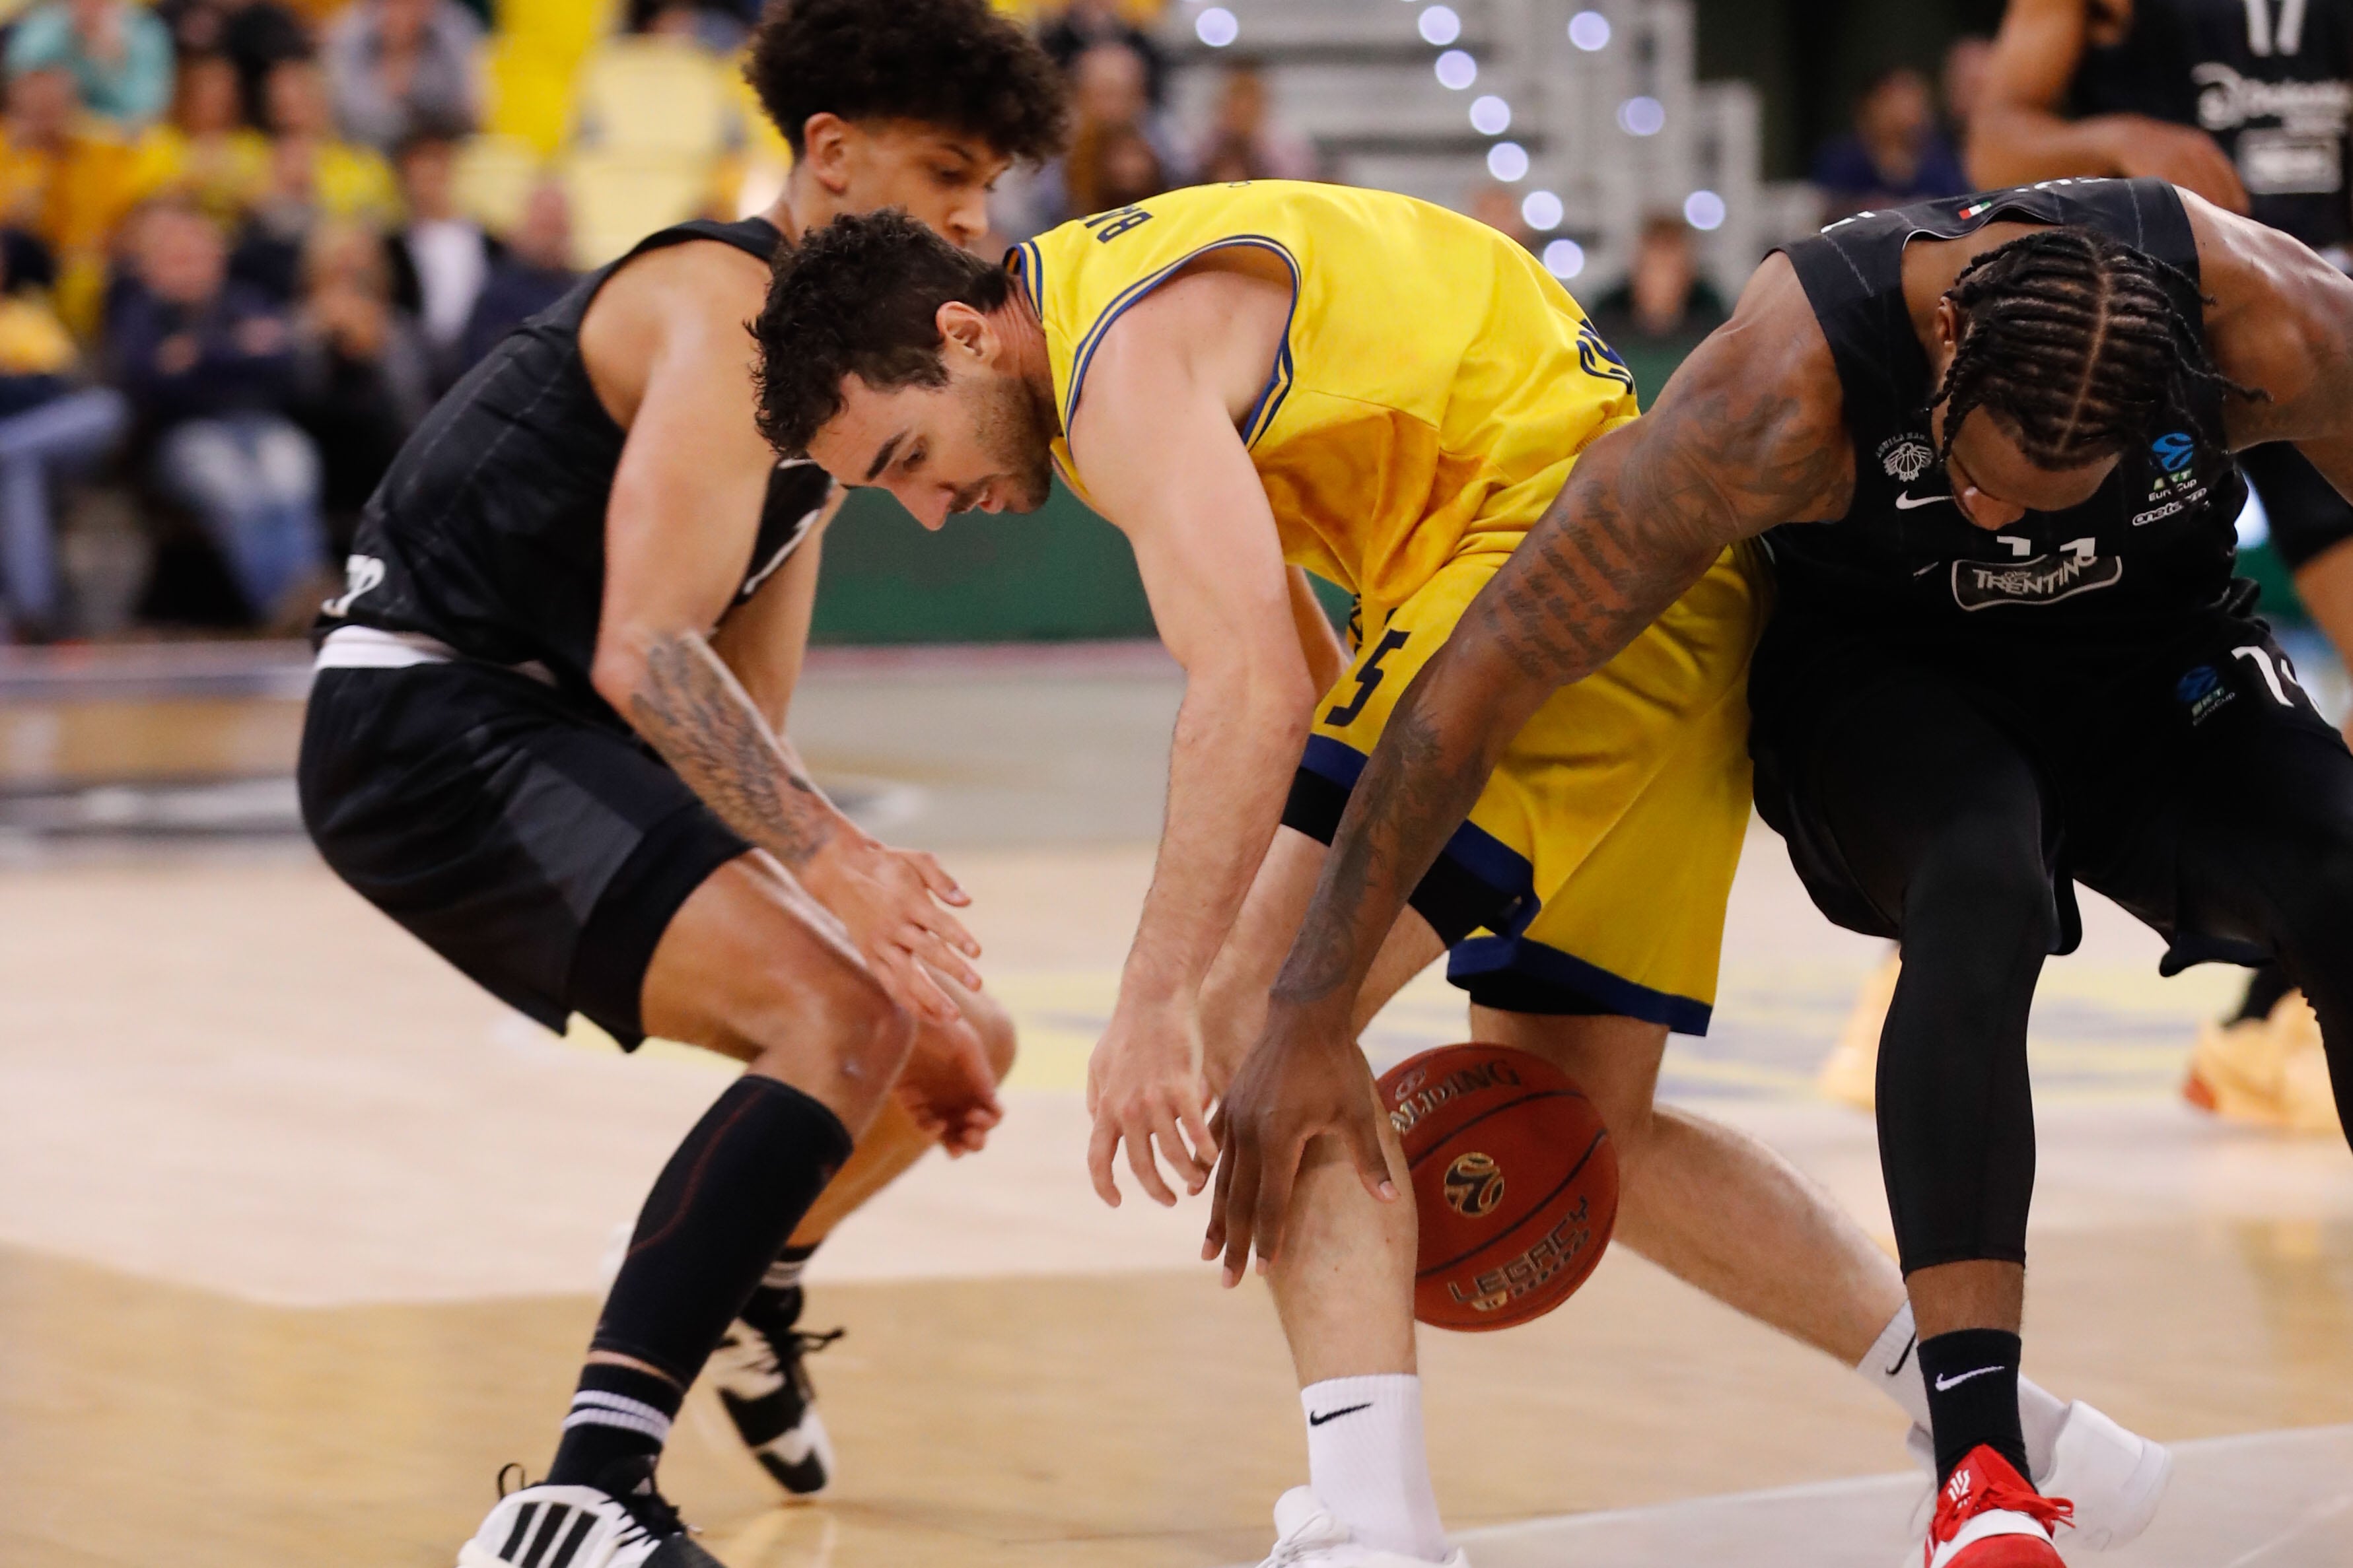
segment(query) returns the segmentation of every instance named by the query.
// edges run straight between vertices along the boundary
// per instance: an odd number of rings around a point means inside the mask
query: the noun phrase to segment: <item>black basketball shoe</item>
[[[518,1465],[501,1471],[501,1500],[457,1556],[458,1568],[723,1568],[718,1560],[695,1542],[677,1511],[653,1486],[654,1458],[647,1456],[617,1460],[604,1470],[595,1486],[530,1485],[510,1493],[504,1490],[508,1471],[521,1472]]]
[[[804,1360],[840,1338],[841,1330],[816,1335],[797,1330],[804,1301],[802,1289],[762,1287],[733,1321],[707,1370],[736,1429],[763,1468],[792,1496],[807,1499],[824,1491],[831,1478],[834,1458]]]

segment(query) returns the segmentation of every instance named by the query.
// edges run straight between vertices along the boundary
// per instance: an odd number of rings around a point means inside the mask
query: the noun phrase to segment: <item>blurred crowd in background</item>
[[[735,62],[759,0],[0,0],[5,79],[0,153],[0,641],[116,636],[156,626],[296,631],[325,595],[359,509],[424,411],[503,334],[651,228],[695,214],[731,217],[765,207],[781,186],[790,155],[741,81]],[[1004,182],[995,213],[1002,241],[1191,183],[1325,176],[1315,148],[1283,127],[1262,75],[1244,59],[1228,65],[1197,124],[1177,121],[1150,0],[1071,0],[1024,9],[1073,83],[1076,132],[1063,159]],[[1883,73],[1862,96],[1851,134],[1822,149],[1814,173],[1829,216],[1963,189],[1957,153],[1985,45],[1957,45],[1938,85],[1906,68]],[[1725,313],[1678,214],[1646,224],[1629,277],[1586,301],[1650,388]],[[1498,186],[1464,192],[1465,209],[1530,243],[1513,193]]]

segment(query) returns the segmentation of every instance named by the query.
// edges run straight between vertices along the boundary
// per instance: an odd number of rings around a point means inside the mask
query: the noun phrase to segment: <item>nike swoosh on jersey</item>
[[[1950,495],[1936,495],[1926,497],[1915,497],[1905,491],[1895,499],[1895,506],[1900,510],[1915,510],[1928,505],[1951,502],[1953,499]]]

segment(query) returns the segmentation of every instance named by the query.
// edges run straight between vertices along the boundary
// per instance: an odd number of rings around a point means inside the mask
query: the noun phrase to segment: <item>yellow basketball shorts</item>
[[[1715,998],[1725,909],[1752,804],[1746,675],[1764,613],[1762,566],[1746,547],[1727,552],[1675,605],[1600,671],[1556,691],[1512,743],[1471,814],[1409,900],[1451,948],[1449,975],[1479,1005],[1524,1014],[1626,1016],[1704,1035]],[[1399,605],[1359,605],[1351,668],[1322,704],[1286,808],[1284,824],[1329,844],[1354,785],[1403,690],[1446,639],[1507,554],[1482,552],[1456,556]]]

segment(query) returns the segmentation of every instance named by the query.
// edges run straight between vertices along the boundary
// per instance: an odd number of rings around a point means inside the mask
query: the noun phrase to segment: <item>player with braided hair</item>
[[[1209,1233],[1237,1273],[1256,1243],[1271,1262],[1289,1243],[1281,1202],[1306,1149],[1353,1150],[1374,1108],[1341,1089],[1352,1011],[1392,922],[1530,713],[1611,659],[1736,541],[1765,540],[1780,594],[1750,671],[1757,798],[1820,909],[1846,928],[1904,942],[1905,959],[1880,1047],[1879,1134],[1939,1482],[1925,1568],[2060,1568],[2052,1536],[2069,1520],[2017,1405],[2034,1129],[2025,1054],[2027,1016],[2043,959],[2078,942],[2077,881],[2107,894],[2170,940],[2165,967],[2277,957],[2317,1006],[2340,1105],[2353,1097],[2353,752],[2315,710],[2232,570],[2242,447],[2287,441],[2353,495],[2353,283],[2298,242],[2157,181],[2068,181],[1855,217],[1767,259],[1730,321],[1684,363],[1648,416],[1591,445],[1546,513],[1401,697],[1360,776],[1259,1036],[1220,1108],[1219,1199]],[[2154,1504],[2169,1469],[2161,1449],[2115,1446],[2102,1488]]]

